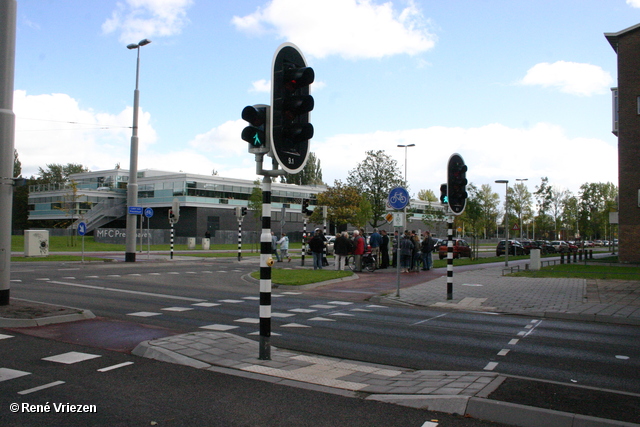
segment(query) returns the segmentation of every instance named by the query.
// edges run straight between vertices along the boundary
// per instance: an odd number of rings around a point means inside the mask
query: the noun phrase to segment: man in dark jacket
[[[337,236],[334,244],[335,266],[335,270],[344,270],[346,262],[347,257],[350,251],[351,246],[350,241],[348,237],[348,232],[344,231]]]
[[[382,230],[381,233],[382,237],[382,241],[380,246],[381,258],[381,264],[380,268],[385,269],[389,267],[389,244],[390,240],[387,234],[386,230]]]
[[[313,262],[314,270],[318,269],[322,269],[322,261],[324,245],[324,237],[320,229],[316,229],[313,237],[309,242],[309,246],[313,256]]]

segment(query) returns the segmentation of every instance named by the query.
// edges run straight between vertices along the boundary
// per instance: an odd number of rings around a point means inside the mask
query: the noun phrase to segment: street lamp
[[[520,208],[519,215],[519,219],[520,235],[521,240],[523,236],[522,219],[522,206]],[[525,179],[515,179],[515,181],[521,182],[528,181],[528,178],[523,178]],[[528,234],[527,232],[527,236],[528,238]]]
[[[508,266],[509,242],[508,214],[508,180],[496,180],[495,183],[504,184],[506,189],[505,200],[505,266]]]
[[[410,144],[406,145],[397,145],[397,147],[401,148],[405,148],[405,185],[407,185],[407,148],[409,147],[413,147],[416,145],[414,144]]]
[[[133,120],[130,157],[129,178],[127,186],[127,207],[125,244],[126,248],[125,259],[126,262],[136,262],[136,228],[138,215],[133,214],[129,211],[131,207],[136,207],[138,203],[137,166],[138,154],[138,125],[139,91],[138,87],[139,77],[140,55],[140,47],[144,46],[152,42],[148,39],[144,39],[136,44],[131,44],[127,45],[128,50],[137,49],[136,79],[135,83],[133,113]]]

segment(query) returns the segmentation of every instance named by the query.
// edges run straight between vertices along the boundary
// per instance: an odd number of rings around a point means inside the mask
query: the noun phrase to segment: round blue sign
[[[78,235],[83,236],[86,234],[87,228],[86,223],[84,222],[80,222],[78,225],[77,231]]]
[[[154,213],[153,209],[148,207],[144,211],[144,216],[148,218],[150,218],[152,217]]]
[[[410,200],[408,191],[402,187],[396,187],[390,191],[388,198],[388,203],[393,209],[400,210],[404,209],[408,204]]]

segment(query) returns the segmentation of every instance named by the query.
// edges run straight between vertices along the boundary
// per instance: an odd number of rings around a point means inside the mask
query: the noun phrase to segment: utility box
[[[196,238],[194,237],[190,237],[188,238],[187,239],[187,246],[189,250],[191,250],[195,249],[196,245]]]
[[[530,270],[537,271],[541,270],[541,260],[540,249],[532,249],[530,252]]]
[[[202,249],[205,250],[209,250],[210,248],[210,238],[203,238],[202,241]]]
[[[45,257],[49,255],[49,230],[24,230],[24,255],[27,257]]]

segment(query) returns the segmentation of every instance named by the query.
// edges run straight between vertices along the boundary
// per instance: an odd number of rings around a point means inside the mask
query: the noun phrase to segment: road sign
[[[153,216],[154,212],[153,209],[149,207],[144,209],[144,216],[148,218],[154,217]]]
[[[77,229],[78,235],[83,236],[86,234],[87,230],[87,226],[85,222],[80,222]]]
[[[511,230],[513,231],[517,231],[521,229],[520,228],[518,224],[516,223],[512,226]]]
[[[408,205],[409,201],[409,195],[408,191],[404,188],[400,187],[396,187],[390,191],[388,198],[389,205],[394,209],[398,210],[402,210]]]
[[[128,209],[128,214],[133,215],[142,215],[143,213],[143,208],[141,207],[133,206],[129,206]]]

